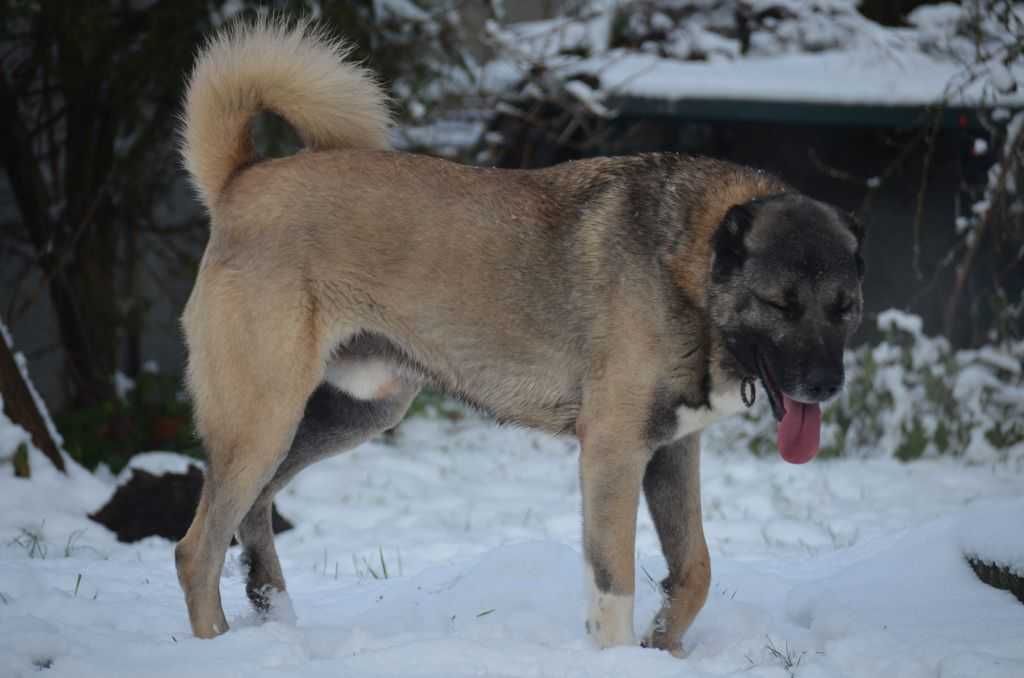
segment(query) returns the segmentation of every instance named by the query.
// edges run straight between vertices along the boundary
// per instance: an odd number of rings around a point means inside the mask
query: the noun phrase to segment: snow
[[[570,80],[565,85],[565,90],[577,99],[592,114],[599,117],[609,117],[611,113],[600,101],[601,93],[596,91],[584,82],[579,80]]]
[[[435,120],[427,124],[417,125],[406,125],[391,129],[392,143],[396,148],[406,150],[427,147],[437,154],[447,157],[454,157],[476,144],[484,132],[485,126],[481,120],[466,116],[462,118],[450,118]]]
[[[430,20],[430,15],[410,0],[374,0],[373,4],[374,8],[374,15],[377,17],[392,17],[409,21],[420,22],[425,22]]]
[[[187,473],[190,466],[199,466],[201,469],[203,465],[199,460],[172,452],[147,452],[134,455],[125,467],[116,477],[116,484],[120,486],[130,481],[134,470],[144,471],[154,475],[162,475],[166,473],[181,474]]]
[[[120,370],[115,370],[113,377],[113,381],[118,398],[123,400],[136,388],[136,382]]]
[[[878,314],[877,323],[879,329],[883,331],[890,331],[896,329],[901,330],[915,337],[922,337],[923,327],[923,322],[920,317],[894,309],[888,309]]]
[[[588,67],[599,75],[607,88],[619,94],[662,99],[697,98],[892,106],[901,105],[924,105],[948,99],[955,104],[978,103],[987,94],[982,82],[949,93],[946,89],[961,71],[957,64],[938,62],[922,54],[908,53],[895,58],[885,52],[864,49],[810,54],[789,54],[773,57],[701,62],[679,61],[637,54],[624,54],[611,58],[590,60]],[[1024,104],[1024,96],[1007,96],[1003,101],[1019,105]]]
[[[995,515],[986,520],[962,520],[958,528],[959,546],[964,553],[988,563],[993,563],[1007,568],[1018,575],[1024,577],[1024,541],[1015,535],[1020,531],[1019,513],[1008,512],[1001,515]]]
[[[818,461],[802,468],[720,446],[727,436],[709,436],[702,466],[705,527],[712,556],[713,583],[708,603],[685,638],[686,658],[637,647],[595,651],[585,635],[576,443],[529,431],[501,428],[470,415],[460,420],[415,418],[403,423],[393,444],[380,439],[302,473],[278,498],[279,510],[297,526],[277,539],[293,602],[271,620],[261,620],[247,607],[238,548],[231,549],[221,584],[231,632],[211,642],[192,638],[172,562],[172,543],[156,537],[126,545],[84,515],[105,503],[118,480],[70,465],[64,477],[32,450],[33,479],[0,478],[0,676],[29,676],[44,666],[54,676],[446,676],[788,676],[787,653],[797,676],[1024,676],[1024,607],[1010,595],[980,583],[962,558],[966,550],[1009,561],[1024,553],[1024,538],[1015,519],[1024,511],[1024,472],[997,465],[968,465],[949,456],[904,464],[888,459]],[[666,570],[650,520],[642,509],[638,533],[637,631],[644,629],[660,601],[646,574],[658,580]],[[133,464],[152,471],[179,470],[192,461],[166,453],[140,456]],[[29,558],[28,534],[45,546],[46,558]]]

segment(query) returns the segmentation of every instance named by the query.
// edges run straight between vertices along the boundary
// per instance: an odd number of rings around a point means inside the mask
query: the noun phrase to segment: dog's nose
[[[825,400],[837,394],[843,385],[844,377],[844,371],[828,368],[813,368],[808,372],[805,384],[807,395],[817,401]]]

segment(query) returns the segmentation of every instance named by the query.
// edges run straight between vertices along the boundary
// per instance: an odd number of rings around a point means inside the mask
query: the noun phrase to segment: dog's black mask
[[[709,308],[727,349],[727,366],[740,376],[761,379],[776,417],[782,419],[783,394],[797,402],[817,403],[836,395],[844,383],[843,352],[847,342],[859,325],[862,311],[861,282],[864,270],[861,252],[863,229],[853,218],[833,207],[798,194],[781,193],[731,208],[714,235]]]

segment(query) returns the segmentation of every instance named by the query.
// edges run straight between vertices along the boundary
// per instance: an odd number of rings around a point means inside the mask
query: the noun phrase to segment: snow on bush
[[[737,58],[743,54],[754,56],[774,56],[796,52],[820,52],[850,47],[862,40],[874,41],[885,35],[883,42],[894,40],[893,35],[859,13],[853,0],[810,0],[806,2],[791,2],[775,0],[757,0],[745,2],[702,2],[663,0],[641,3],[623,13],[618,43],[637,47],[644,51],[675,59],[700,61]]]
[[[946,339],[926,336],[919,317],[892,310],[879,314],[878,323],[886,338],[877,345],[861,347],[845,355],[846,385],[838,398],[823,408],[822,456],[871,457],[892,456],[904,461],[942,455],[957,456],[970,463],[1008,463],[1017,467],[1024,465],[1024,340],[1010,341],[973,350],[953,350]],[[761,392],[757,402],[752,410],[719,425],[712,435],[725,438],[724,445],[761,454],[775,453],[775,425]]]
[[[1024,11],[1016,9],[1008,16],[980,11],[976,3],[948,4],[919,8],[907,17],[908,26],[881,25],[861,13],[856,0],[646,0],[642,2],[612,3],[595,1],[580,4],[577,12],[552,20],[490,26],[489,37],[498,49],[486,68],[489,87],[500,90],[515,86],[519,76],[542,69],[548,78],[578,79],[584,74],[599,81],[594,95],[629,95],[667,99],[697,97],[924,105],[943,102],[973,105],[981,103],[1020,104],[1021,92],[1013,86],[1024,78],[1015,33],[1006,28],[1024,22]]]
[[[907,26],[893,27],[880,25],[860,12],[859,0],[647,0],[627,5],[621,9],[614,43],[669,58],[692,61],[754,57],[774,57],[796,53],[817,53],[833,51],[877,50],[894,55],[905,50],[918,51],[942,60],[964,64],[975,63],[980,55],[987,55],[973,71],[985,70],[991,85],[997,89],[1007,75],[1005,67],[1006,56],[1015,53],[1014,35],[1006,30],[1007,25],[1024,20],[1024,9],[1015,7],[1016,17],[1002,16],[999,10],[1010,11],[1010,4],[989,3],[989,13],[976,2],[931,4],[916,8],[907,15]]]

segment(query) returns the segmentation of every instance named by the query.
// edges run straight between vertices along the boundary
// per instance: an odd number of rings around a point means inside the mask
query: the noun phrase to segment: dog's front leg
[[[635,586],[635,568],[634,555],[637,509],[644,471],[649,455],[644,445],[626,437],[593,431],[581,441],[580,468],[583,509],[584,544],[590,600],[586,626],[587,631],[601,648],[634,643],[633,617]]]
[[[706,601],[710,583],[710,561],[702,524],[699,467],[699,432],[658,449],[647,466],[643,482],[647,503],[661,543],[668,567],[668,575],[662,583],[664,602],[645,639],[645,644],[680,655],[682,651],[681,638]]]

